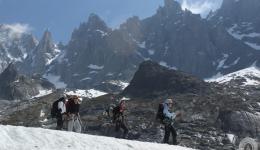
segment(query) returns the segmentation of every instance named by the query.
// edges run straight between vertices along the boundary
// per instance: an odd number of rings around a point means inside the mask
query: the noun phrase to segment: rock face
[[[257,101],[260,95],[259,89],[252,89],[244,90],[226,85],[221,85],[213,83],[206,83],[195,77],[179,71],[171,70],[165,67],[161,66],[154,62],[148,61],[141,64],[132,81],[122,94],[116,95],[109,94],[94,99],[90,101],[86,99],[82,101],[80,113],[83,124],[83,132],[97,135],[114,136],[119,136],[114,131],[114,124],[111,124],[111,118],[105,113],[111,104],[117,104],[117,100],[110,97],[121,97],[127,95],[131,96],[131,100],[127,102],[127,124],[130,130],[129,139],[134,139],[143,141],[158,142],[162,142],[163,134],[162,126],[154,120],[155,118],[159,103],[163,102],[165,98],[174,97],[174,111],[178,111],[182,112],[181,118],[176,119],[174,126],[177,130],[179,144],[198,149],[234,149],[234,145],[231,144],[227,138],[225,132],[229,131],[236,134],[238,130],[228,130],[232,128],[246,132],[256,127],[253,124],[251,127],[249,122],[244,122],[245,118],[241,117],[241,112],[253,117],[251,121],[259,121],[254,117],[260,109],[260,105],[258,106]],[[0,117],[0,123],[7,124],[51,128],[55,129],[55,124],[54,120],[50,119],[50,108],[53,101],[59,98],[62,93],[58,92],[41,98],[37,101],[29,102],[24,102],[17,104],[20,108],[12,107],[2,113]],[[136,91],[142,91],[144,96],[139,96],[142,94]],[[225,118],[232,117],[231,121]],[[240,124],[245,126],[235,126]]]
[[[112,31],[97,15],[92,14],[89,18],[87,23],[82,23],[79,28],[73,31],[72,35],[71,40],[67,46],[66,52],[57,60],[54,66],[49,72],[57,75],[61,74],[61,79],[67,82],[69,87],[75,87],[79,88],[91,86],[98,84],[106,80],[119,79],[129,79],[133,74],[133,70],[135,70],[135,65],[142,60],[132,51],[135,49],[132,41],[127,37],[117,30]]]
[[[13,38],[12,30],[2,25],[0,29],[0,56],[2,61],[0,67],[5,68],[10,62],[15,61],[19,71],[25,74],[37,74],[59,78],[60,82],[64,82],[68,88],[83,88],[104,87],[109,91],[113,91],[114,87],[108,88],[107,83],[115,80],[119,81],[129,82],[132,78],[139,64],[146,60],[150,60],[155,61],[169,68],[174,68],[192,74],[201,78],[207,78],[217,75],[223,75],[246,68],[253,65],[259,66],[260,51],[258,51],[260,34],[258,14],[259,1],[255,0],[250,1],[244,0],[224,0],[222,7],[216,13],[211,13],[207,19],[203,19],[198,15],[192,14],[190,11],[182,9],[179,3],[173,0],[164,0],[164,6],[159,7],[156,13],[152,16],[142,20],[137,17],[131,17],[117,29],[110,29],[101,18],[94,14],[90,15],[88,21],[81,24],[78,28],[73,31],[71,38],[67,45],[58,44],[59,46],[53,43],[50,32],[46,31],[39,43],[31,35],[24,33],[20,33]]]
[[[259,65],[258,62],[260,52],[255,50],[247,44],[234,38],[225,27],[221,24],[214,23],[214,16],[207,20],[203,19],[198,15],[192,14],[190,11],[182,9],[179,3],[173,0],[166,0],[164,6],[160,7],[154,15],[148,18],[141,20],[137,17],[130,18],[117,29],[113,30],[108,27],[97,15],[92,14],[86,23],[82,23],[72,34],[71,39],[63,54],[59,56],[48,72],[61,77],[61,80],[68,84],[68,87],[80,87],[80,88],[97,86],[101,84],[105,81],[116,80],[130,81],[139,64],[145,60],[153,60],[167,67],[177,69],[197,76],[203,78],[207,78],[217,74],[227,74],[245,68],[254,64]],[[235,9],[231,6],[230,9]],[[67,72],[73,72],[68,74]]]
[[[47,29],[44,34],[38,45],[31,52],[23,63],[20,70],[21,70],[21,72],[28,74],[35,74],[33,73],[41,74],[41,75],[45,73],[47,71],[48,67],[52,62],[55,58],[56,59],[60,52],[60,51],[57,46],[53,43],[51,34]]]
[[[211,23],[216,25],[225,27],[229,34],[233,36],[236,39],[243,42],[249,46],[256,50],[260,50],[260,28],[259,26],[260,22],[258,14],[260,13],[259,6],[260,8],[260,2],[256,0],[249,0],[251,1],[243,0],[224,0],[221,8],[214,13],[213,14],[209,15],[208,19]]]
[[[221,127],[225,132],[232,132],[236,134],[237,136],[242,137],[251,137],[255,138],[259,137],[260,131],[260,116],[250,113],[242,111],[233,111],[235,112],[229,111],[224,111],[219,113],[219,118],[222,122]]]
[[[154,97],[159,95],[168,94],[172,94],[195,93],[199,93],[199,91],[204,91],[208,84],[198,78],[195,77],[175,70],[171,70],[156,63],[151,61],[147,61],[142,63],[141,63],[138,70],[135,74],[130,84],[123,92],[123,95],[125,92],[127,96],[142,97],[144,97],[148,95]]]
[[[0,27],[0,72],[4,72],[3,71],[11,62],[15,63],[19,63],[18,64],[24,61],[29,54],[36,46],[38,41],[35,38],[35,37],[28,33],[20,31],[16,31],[12,25],[1,24]]]
[[[258,60],[259,52],[256,52],[251,48],[243,43],[239,42],[231,36],[228,33],[222,26],[216,26],[203,19],[199,15],[195,15],[188,11],[183,11],[178,2],[173,1],[165,3],[165,6],[158,9],[156,14],[149,18],[142,20],[144,38],[139,42],[145,43],[145,47],[142,50],[142,57],[149,58],[167,66],[178,68],[178,69],[200,77],[205,78],[212,76],[218,73],[225,74],[228,72],[232,72],[237,69],[252,65],[254,61]],[[249,55],[257,55],[257,57],[251,56]]]
[[[41,90],[51,90],[55,88],[54,85],[53,85],[46,80],[39,77],[35,76],[31,78],[28,77],[23,75],[20,75],[14,65],[15,64],[10,64],[3,72],[0,76],[0,99],[9,100],[23,100],[30,99],[34,96],[38,95],[39,94]]]

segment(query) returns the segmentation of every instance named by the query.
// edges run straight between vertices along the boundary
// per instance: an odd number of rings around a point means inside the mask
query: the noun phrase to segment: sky
[[[61,41],[65,43],[69,40],[72,32],[81,22],[86,22],[88,17],[90,13],[94,13],[99,15],[108,25],[110,27],[115,28],[117,27],[128,18],[132,16],[138,16],[141,18],[145,18],[150,16],[154,14],[159,6],[163,6],[163,0],[0,0],[0,24],[10,24],[16,27],[24,26],[26,32],[30,31],[39,39],[42,35],[45,30],[48,29],[52,32],[55,43]],[[182,8],[191,10],[193,13],[200,14],[205,17],[208,12],[212,9],[214,10],[218,8],[223,0],[177,0],[182,4]]]

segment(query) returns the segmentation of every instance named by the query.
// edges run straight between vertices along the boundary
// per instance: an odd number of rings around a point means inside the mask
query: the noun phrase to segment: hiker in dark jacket
[[[79,114],[80,102],[80,100],[78,96],[71,96],[68,101],[66,105],[68,118],[68,131],[74,131],[80,133],[81,131],[81,122]]]
[[[63,117],[66,113],[66,107],[65,102],[66,104],[66,99],[63,97],[59,99],[58,106],[57,105],[58,109],[57,116],[56,115],[57,122],[57,126],[56,128],[57,130],[61,130],[63,127],[64,117]]]
[[[164,108],[163,110],[164,118],[163,123],[165,127],[165,133],[163,141],[163,143],[169,143],[169,138],[171,133],[172,135],[172,139],[173,139],[172,143],[173,145],[177,145],[177,134],[175,128],[173,127],[173,123],[175,118],[181,115],[182,114],[178,113],[171,112],[171,110],[173,106],[173,100],[171,99],[166,99],[164,103],[163,104]]]
[[[115,126],[115,131],[118,132],[119,132],[122,127],[123,131],[124,129],[123,136],[122,138],[126,138],[127,135],[129,130],[128,129],[125,122],[125,117],[124,112],[126,109],[126,103],[124,99],[120,100],[120,101],[119,105],[114,108],[113,111],[113,123],[114,121],[116,128]]]

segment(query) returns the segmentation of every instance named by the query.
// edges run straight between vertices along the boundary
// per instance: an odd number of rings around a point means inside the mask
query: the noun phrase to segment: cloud
[[[181,6],[182,4],[182,9],[187,9],[191,11],[192,13],[197,14],[201,14],[202,17],[206,17],[208,13],[212,10],[214,11],[220,7],[222,2],[222,0],[213,0],[215,1],[211,0],[180,0]]]
[[[8,31],[8,36],[10,39],[19,38],[20,38],[22,34],[26,33],[30,33],[32,30],[32,29],[28,24],[24,24],[16,23],[14,24],[4,24],[2,27],[2,29],[4,29]]]

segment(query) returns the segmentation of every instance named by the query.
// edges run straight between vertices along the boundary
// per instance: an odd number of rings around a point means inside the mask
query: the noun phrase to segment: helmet
[[[122,97],[124,98],[119,99],[119,104],[121,104],[123,102],[130,100],[130,98]]]

